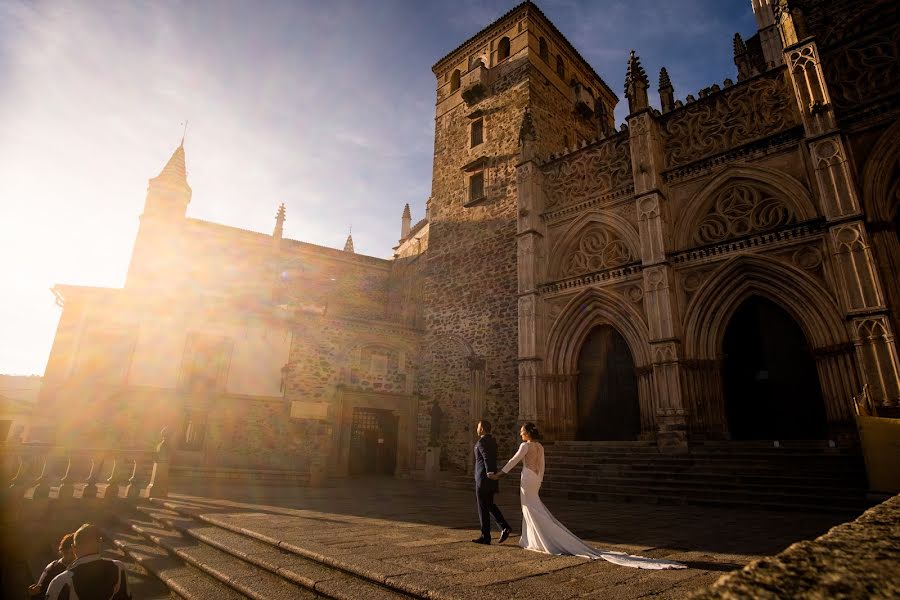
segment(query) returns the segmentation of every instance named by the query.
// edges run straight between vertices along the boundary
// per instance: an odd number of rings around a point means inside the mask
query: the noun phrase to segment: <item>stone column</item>
[[[544,207],[543,190],[543,174],[536,160],[536,134],[530,112],[526,107],[520,129],[520,153],[517,168],[517,186],[518,208],[517,231],[518,328],[519,394],[519,421],[532,421],[549,433],[547,413],[538,409],[542,406],[543,387],[540,383],[543,372],[543,306],[537,287],[540,280],[544,255],[545,227],[540,217]]]
[[[635,198],[641,244],[641,259],[643,267],[644,308],[646,312],[651,348],[652,366],[650,387],[653,410],[652,420],[657,429],[657,440],[662,450],[687,449],[687,415],[682,396],[682,379],[680,326],[674,289],[674,272],[666,257],[666,249],[670,245],[665,215],[666,206],[665,187],[661,174],[664,167],[663,147],[658,124],[650,111],[646,109],[628,116],[632,165],[634,176]],[[649,422],[651,417],[642,415],[642,423]]]
[[[861,210],[858,192],[848,161],[846,147],[835,116],[816,43],[813,39],[797,43],[796,28],[790,13],[784,12],[779,22],[786,47],[784,52],[805,130],[808,151],[815,170],[816,185],[821,211],[829,225],[828,235],[840,301],[846,317],[852,324],[852,340],[856,347],[856,367],[862,379],[859,384],[869,384],[873,400],[878,404],[893,404],[900,400],[899,365],[893,330],[886,314],[886,305],[882,286]],[[848,408],[829,406],[829,420],[853,418]],[[847,392],[839,388],[825,391],[826,396]],[[832,383],[825,379],[822,386]],[[849,407],[850,397],[844,400]]]

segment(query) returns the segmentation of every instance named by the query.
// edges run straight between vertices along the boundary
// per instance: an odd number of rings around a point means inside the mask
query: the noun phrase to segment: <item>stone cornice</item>
[[[641,272],[642,267],[638,261],[629,265],[599,271],[540,285],[538,288],[540,294],[546,294],[579,288],[597,283],[617,280],[626,278],[630,275]]]
[[[770,248],[775,245],[787,245],[820,237],[825,231],[826,227],[824,221],[816,220],[803,223],[779,230],[744,237],[719,243],[668,254],[667,258],[674,265],[690,263],[714,261],[734,253],[741,252],[759,247]]]

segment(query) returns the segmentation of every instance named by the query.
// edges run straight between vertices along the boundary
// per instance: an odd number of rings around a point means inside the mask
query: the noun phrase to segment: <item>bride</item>
[[[595,559],[602,559],[615,564],[629,567],[658,570],[688,568],[684,564],[672,561],[659,560],[612,551],[597,550],[587,545],[560,523],[549,511],[538,496],[544,473],[544,448],[539,442],[541,436],[536,426],[532,423],[527,423],[520,429],[520,435],[523,442],[516,453],[503,468],[500,472],[487,474],[492,479],[498,479],[506,474],[522,460],[523,466],[521,473],[520,494],[523,517],[522,530],[519,545],[525,549],[555,555],[572,555]]]

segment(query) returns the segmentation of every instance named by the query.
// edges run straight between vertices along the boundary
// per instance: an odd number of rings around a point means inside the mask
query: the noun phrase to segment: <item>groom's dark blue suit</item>
[[[475,459],[475,487],[481,530],[481,539],[490,541],[490,515],[493,515],[501,530],[510,528],[508,523],[494,502],[494,495],[500,490],[498,481],[490,479],[486,474],[497,471],[497,445],[491,434],[487,433],[480,438],[474,447]]]

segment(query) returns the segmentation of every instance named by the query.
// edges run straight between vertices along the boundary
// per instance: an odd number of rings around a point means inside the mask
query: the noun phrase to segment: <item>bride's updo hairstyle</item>
[[[529,436],[533,440],[539,441],[543,437],[536,425],[533,423],[529,422],[522,425],[523,429]]]

